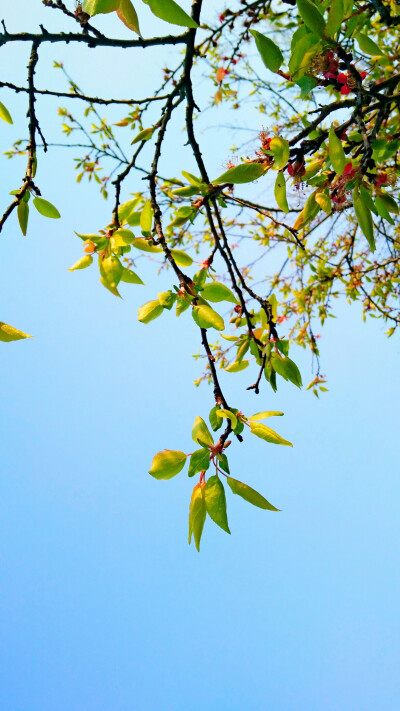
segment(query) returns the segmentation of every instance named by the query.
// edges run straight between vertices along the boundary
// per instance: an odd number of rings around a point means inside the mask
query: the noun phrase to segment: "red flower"
[[[385,173],[380,173],[376,175],[375,181],[375,185],[378,187],[386,183],[387,181],[387,174]]]
[[[351,91],[352,89],[347,85],[343,85],[340,91],[341,95],[348,95]]]
[[[343,172],[343,176],[345,176],[350,180],[354,178],[355,176],[355,170],[350,162],[346,164],[346,165]]]

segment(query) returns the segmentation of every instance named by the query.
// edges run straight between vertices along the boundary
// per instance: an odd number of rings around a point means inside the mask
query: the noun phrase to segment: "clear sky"
[[[95,231],[109,220],[109,207],[94,189],[75,185],[71,169],[74,155],[62,148],[41,159],[37,178],[44,196],[58,206],[64,218],[54,222],[33,214],[28,237],[23,238],[13,218],[0,238],[1,319],[35,335],[35,339],[4,345],[0,350],[2,368],[0,534],[0,707],[2,711],[266,711],[394,711],[400,707],[399,655],[399,457],[398,452],[399,340],[384,337],[385,326],[376,320],[363,324],[358,306],[343,305],[322,331],[323,371],[329,375],[329,392],[319,401],[311,394],[283,384],[276,395],[267,389],[257,397],[245,391],[246,377],[224,376],[230,402],[249,413],[265,408],[285,411],[278,430],[295,444],[293,450],[252,440],[230,454],[233,476],[246,480],[283,511],[278,514],[258,510],[237,497],[228,496],[231,538],[207,520],[200,555],[187,544],[187,512],[192,482],[183,474],[168,482],[156,482],[147,473],[154,452],[165,447],[191,451],[190,429],[195,414],[207,415],[212,397],[207,387],[192,387],[199,368],[191,355],[199,350],[194,325],[169,313],[147,327],[136,321],[136,309],[161,289],[154,286],[154,266],[142,264],[148,287],[126,287],[120,302],[100,286],[94,271],[71,273],[66,270],[80,255],[80,245],[72,230]],[[62,59],[83,88],[123,96],[142,90],[166,60],[165,54],[137,53],[78,50],[57,45],[42,50],[36,85],[49,88],[64,85],[51,61]],[[34,27],[43,21],[48,29],[69,26],[56,12],[43,8],[38,0],[20,0],[1,7],[9,32]],[[0,149],[4,150],[25,132],[26,97],[1,90],[1,100],[13,111],[15,126],[0,125]],[[1,77],[23,82],[29,47],[1,48]],[[217,172],[222,166],[231,137],[205,130],[201,135]],[[24,169],[19,161],[2,161],[1,200],[6,205],[8,192],[18,186]],[[57,102],[38,103],[41,127],[53,141],[57,136]],[[177,130],[165,164],[177,172],[187,166]],[[307,382],[310,364],[308,354],[293,353]],[[95,24],[122,34],[126,31],[107,17]],[[138,190],[138,177],[129,188]]]

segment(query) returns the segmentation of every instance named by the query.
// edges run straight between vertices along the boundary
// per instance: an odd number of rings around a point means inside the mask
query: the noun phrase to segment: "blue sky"
[[[39,164],[38,179],[44,196],[58,206],[64,218],[55,222],[33,214],[28,238],[22,237],[13,219],[1,235],[1,319],[35,335],[33,339],[1,348],[2,368],[0,534],[1,565],[0,576],[0,706],[3,711],[187,711],[265,711],[392,711],[399,707],[399,561],[398,338],[386,339],[381,322],[363,324],[358,306],[343,305],[322,331],[323,371],[329,375],[329,393],[319,400],[284,383],[276,395],[267,390],[257,397],[245,391],[247,377],[224,376],[230,402],[249,413],[267,408],[285,411],[278,430],[295,444],[294,449],[269,446],[259,440],[236,447],[230,456],[232,475],[247,481],[283,511],[277,515],[256,509],[237,497],[227,497],[231,538],[207,521],[200,555],[187,544],[187,511],[192,483],[183,473],[169,482],[157,482],[146,474],[154,452],[165,447],[191,451],[190,429],[195,414],[207,415],[212,398],[207,387],[193,388],[199,369],[191,355],[200,349],[190,319],[175,320],[169,313],[147,327],[136,322],[136,308],[162,289],[154,286],[154,267],[142,266],[148,287],[125,287],[123,301],[112,298],[91,271],[70,274],[67,269],[81,253],[73,230],[96,230],[108,221],[109,207],[96,192],[73,183],[72,152],[52,150]],[[63,59],[72,75],[95,92],[106,85],[114,95],[143,91],[167,58],[162,53],[133,55],[52,46],[42,51],[36,85],[43,87],[63,86],[60,74],[51,68],[53,59]],[[28,0],[2,10],[10,32],[45,21],[47,29],[68,26],[56,13]],[[0,126],[1,151],[24,133],[25,98],[2,90],[0,99],[13,111],[15,127]],[[24,80],[28,46],[1,49],[3,65],[16,81]],[[201,135],[218,175],[232,137],[205,131]],[[4,161],[0,180],[3,205],[23,173],[22,162]],[[57,137],[56,102],[38,103],[40,120],[47,135]],[[171,145],[164,165],[187,169],[183,148]],[[308,354],[293,353],[307,382],[310,364]],[[112,18],[99,18],[96,26],[125,34]],[[143,5],[144,29],[149,16]]]

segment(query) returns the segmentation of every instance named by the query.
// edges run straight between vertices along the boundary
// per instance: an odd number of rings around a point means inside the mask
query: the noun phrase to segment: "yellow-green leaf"
[[[121,277],[121,281],[127,283],[135,284],[140,285],[144,285],[144,283],[141,279],[136,273],[129,269],[125,267]]]
[[[277,176],[275,184],[274,192],[275,198],[279,208],[286,213],[290,210],[287,202],[286,189],[286,183],[283,172],[280,171]]]
[[[288,162],[290,151],[290,149],[288,141],[282,137],[276,136],[271,140],[270,145],[270,149],[273,154],[274,162],[272,166],[273,170],[282,170]]]
[[[215,311],[209,306],[204,304],[203,304],[193,306],[192,311],[192,316],[196,324],[201,328],[213,328],[220,331],[224,330],[225,326],[223,318]]]
[[[144,129],[138,133],[131,143],[131,145],[144,141],[146,141],[150,140],[154,133],[155,129],[154,127],[150,127],[152,128],[148,128]]]
[[[265,419],[274,416],[283,416],[284,414],[283,412],[277,411],[263,411],[253,415],[248,418],[249,421],[257,421]]]
[[[149,472],[154,478],[161,480],[166,480],[170,479],[179,473],[183,468],[185,464],[187,455],[180,451],[168,450],[159,451],[154,457]]]
[[[225,368],[224,369],[226,372],[233,373],[239,372],[247,368],[249,364],[249,360],[243,360],[239,361],[235,361]]]
[[[373,222],[371,212],[367,205],[362,201],[356,188],[353,192],[353,199],[356,216],[361,229],[365,236],[372,252],[374,252],[376,247],[375,243]]]
[[[222,418],[226,418],[230,420],[231,422],[232,429],[236,429],[238,422],[235,414],[229,410],[223,409],[222,408],[216,410],[216,416]]]
[[[56,207],[46,200],[40,197],[33,198],[33,203],[38,212],[44,216],[48,218],[57,219],[61,217],[59,212]]]
[[[141,306],[138,310],[138,321],[146,324],[150,322],[160,316],[164,309],[160,304],[158,300],[153,300],[148,302]]]
[[[225,531],[230,534],[227,516],[226,499],[224,487],[217,474],[208,478],[204,491],[206,508],[209,515],[212,520]]]
[[[191,257],[185,252],[181,250],[175,249],[171,249],[171,254],[175,262],[180,266],[186,267],[192,265],[193,261],[192,257]]]
[[[77,270],[84,269],[90,266],[93,262],[93,257],[90,255],[84,255],[76,262],[74,264],[69,270],[70,272]]]
[[[3,322],[0,322],[0,341],[8,342],[34,337],[21,331]]]
[[[204,483],[201,485],[197,483],[193,490],[189,510],[189,545],[191,542],[192,535],[193,535],[196,547],[199,552],[200,548],[200,541],[207,513],[204,493],[205,485]]]
[[[227,477],[227,482],[233,493],[240,496],[245,500],[254,505],[265,510],[280,511],[269,502],[260,494],[255,490],[247,485],[231,477]]]
[[[119,6],[120,0],[84,0],[82,6],[82,11],[92,16],[99,14],[104,14],[112,12],[117,10]]]
[[[6,122],[13,125],[13,121],[11,116],[8,110],[5,105],[1,102],[0,103],[0,118],[4,120]]]
[[[242,163],[229,169],[217,178],[211,182],[216,185],[226,183],[239,184],[251,182],[262,176],[266,171],[265,165],[261,163]]]
[[[149,243],[149,241],[145,239],[141,238],[136,238],[133,243],[132,241],[132,246],[142,251],[154,253],[159,253],[163,252],[163,250],[155,245]]]
[[[140,35],[139,23],[137,14],[135,9],[132,4],[131,0],[120,0],[119,5],[117,11],[117,15],[122,22],[131,30],[135,32]]]
[[[169,23],[190,28],[197,28],[198,24],[173,0],[143,0],[150,8],[153,14],[157,17]]]
[[[153,215],[153,211],[151,205],[151,201],[147,200],[141,213],[140,220],[140,226],[143,232],[150,232],[152,227]]]
[[[28,221],[29,213],[29,207],[27,203],[23,198],[18,204],[17,211],[17,215],[20,227],[23,235],[26,236],[27,230]]]
[[[362,33],[358,33],[355,38],[358,43],[360,48],[363,53],[373,56],[385,56],[385,54],[382,50],[371,38],[366,35]]]
[[[346,164],[346,157],[343,148],[341,140],[337,136],[334,128],[332,126],[329,132],[329,156],[333,167],[335,171],[338,175],[342,175]]]
[[[233,293],[226,285],[216,281],[204,284],[203,288],[201,291],[201,296],[208,301],[214,302],[229,301],[227,302],[237,303],[237,299],[235,297]]]
[[[284,445],[293,447],[293,444],[280,436],[280,435],[270,428],[260,423],[256,422],[250,422],[250,428],[252,433],[256,436],[268,442],[280,445]]]
[[[195,442],[203,445],[211,446],[214,444],[212,436],[204,420],[198,415],[195,419],[192,429],[192,437]]]

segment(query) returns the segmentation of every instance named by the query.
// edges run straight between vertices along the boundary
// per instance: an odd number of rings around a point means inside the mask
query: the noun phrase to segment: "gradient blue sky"
[[[121,302],[102,289],[93,271],[70,274],[67,269],[81,253],[73,230],[96,230],[108,221],[110,207],[93,190],[76,186],[71,173],[73,153],[53,150],[40,163],[37,177],[44,196],[58,206],[64,218],[54,222],[33,214],[28,238],[22,237],[13,218],[1,236],[1,319],[35,335],[34,339],[2,346],[0,542],[0,708],[4,711],[244,711],[393,711],[400,707],[399,659],[399,468],[398,464],[399,340],[387,340],[381,322],[362,323],[359,307],[342,304],[322,332],[323,369],[329,376],[329,393],[319,400],[284,383],[277,394],[265,390],[258,398],[245,391],[246,376],[223,378],[231,402],[247,412],[273,408],[286,412],[278,430],[296,444],[294,449],[269,446],[259,440],[236,447],[231,456],[233,475],[250,483],[283,510],[279,515],[259,510],[229,495],[230,538],[208,520],[200,554],[187,545],[187,514],[191,485],[184,473],[169,482],[157,482],[146,474],[154,452],[166,446],[191,451],[190,427],[195,414],[207,415],[212,392],[192,385],[199,369],[191,355],[198,351],[196,329],[185,315],[178,321],[169,313],[147,327],[136,322],[136,308],[154,295],[153,266],[142,264],[148,287],[125,287]],[[53,59],[62,60],[84,88],[122,96],[143,90],[167,60],[164,52],[131,54],[51,46],[42,50],[36,85],[43,87],[63,86],[61,75],[51,68]],[[48,29],[68,26],[57,13],[43,8],[38,0],[20,0],[1,7],[9,32],[34,27],[43,20]],[[2,90],[0,99],[14,112],[15,126],[0,125],[0,150],[25,133],[26,98]],[[23,82],[29,47],[1,48],[2,76]],[[218,172],[225,159],[232,135],[203,130],[200,137]],[[22,161],[4,161],[0,179],[3,206],[23,175]],[[56,102],[39,103],[39,118],[47,136],[57,137]],[[177,172],[188,167],[177,129],[164,165]],[[100,18],[96,24],[124,35],[126,31],[111,18]],[[307,382],[310,365],[308,354],[294,353]],[[148,9],[141,5],[145,34],[151,34]],[[136,177],[129,189],[139,189]]]

